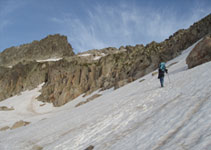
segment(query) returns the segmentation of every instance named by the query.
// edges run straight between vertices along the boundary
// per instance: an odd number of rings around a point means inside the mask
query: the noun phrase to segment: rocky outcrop
[[[12,69],[4,68],[3,72],[0,71],[0,101],[27,89],[33,88],[45,81],[45,83],[38,98],[38,99],[45,102],[50,102],[54,104],[54,106],[61,106],[84,93],[87,95],[98,89],[104,90],[113,87],[118,88],[141,77],[157,68],[160,61],[162,59],[166,61],[178,56],[181,52],[206,35],[211,32],[211,15],[209,15],[186,30],[180,30],[166,40],[160,43],[153,42],[145,46],[141,45],[120,47],[119,49],[113,48],[107,48],[100,50],[95,50],[65,58],[59,61],[53,62],[45,62],[41,63],[33,61],[31,62],[17,64]]]
[[[54,35],[50,35],[43,39],[39,41],[33,41],[33,42],[29,44],[25,44],[20,46],[8,48],[6,49],[1,53],[0,54],[0,65],[3,66],[13,66],[18,63],[20,62],[29,61],[39,60],[42,59],[67,57],[70,56],[74,55],[71,45],[68,43],[67,38],[66,36],[62,36],[58,34]]]
[[[1,74],[1,70],[0,73],[0,100],[2,100],[15,95],[23,91],[32,89],[36,87],[40,84],[47,81],[47,76],[49,62],[43,63],[31,62],[27,64],[24,64],[20,63],[16,65],[11,69],[5,69]]]
[[[195,46],[188,56],[186,60],[186,62],[188,66],[188,68],[192,68],[199,65],[209,61],[211,61],[211,35],[207,36],[200,42]]]

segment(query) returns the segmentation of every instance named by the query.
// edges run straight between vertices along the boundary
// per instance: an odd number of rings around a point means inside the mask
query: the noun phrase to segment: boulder
[[[93,150],[95,148],[93,147],[95,146],[91,145],[84,150]]]
[[[10,111],[15,109],[12,107],[8,108],[7,106],[0,106],[0,111]]]
[[[30,122],[26,122],[26,121],[21,120],[17,122],[13,124],[14,125],[10,128],[11,130],[22,127],[27,125],[31,123]]]
[[[5,127],[0,128],[0,131],[5,131],[11,128],[9,126],[5,126]]]
[[[211,61],[211,35],[209,35],[207,36],[195,46],[186,59],[186,62],[188,66],[188,68],[192,68],[196,66],[200,65],[209,61]]]

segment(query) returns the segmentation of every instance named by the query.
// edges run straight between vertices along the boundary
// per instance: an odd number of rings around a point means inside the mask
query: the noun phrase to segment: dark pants
[[[164,86],[164,77],[160,77],[161,88],[162,87]]]

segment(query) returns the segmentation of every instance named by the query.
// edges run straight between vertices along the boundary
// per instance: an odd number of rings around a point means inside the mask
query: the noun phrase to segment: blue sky
[[[141,44],[146,44],[152,41],[161,42],[179,29],[183,28],[187,28],[195,22],[211,13],[211,0],[76,0],[0,0],[0,51],[10,47],[32,42],[34,40],[39,40],[50,34],[54,34],[58,33],[67,36],[70,43],[76,53],[93,49],[98,49],[111,46],[119,48],[121,46]]]

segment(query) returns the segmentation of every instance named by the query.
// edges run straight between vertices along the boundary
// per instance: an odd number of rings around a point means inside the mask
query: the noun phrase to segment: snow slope
[[[167,66],[173,63],[169,68],[169,77],[165,76],[165,87],[161,88],[157,76],[153,76],[149,74],[123,87],[116,90],[111,89],[103,92],[96,91],[94,94],[98,93],[103,95],[94,100],[78,107],[74,106],[80,102],[89,98],[80,96],[73,101],[61,107],[57,108],[47,105],[42,107],[34,101],[35,97],[39,94],[38,90],[41,86],[32,91],[27,91],[18,96],[5,100],[7,101],[0,102],[0,106],[15,106],[15,111],[0,112],[0,128],[6,125],[10,125],[16,121],[22,120],[32,122],[28,126],[0,132],[0,150],[36,150],[40,149],[47,150],[83,150],[90,145],[94,145],[94,150],[188,150],[211,150],[211,80],[210,76],[211,72],[211,62],[199,66],[188,70],[185,61],[186,57],[193,47],[193,46],[184,51],[182,55],[167,63]],[[32,108],[31,102],[34,104]]]

